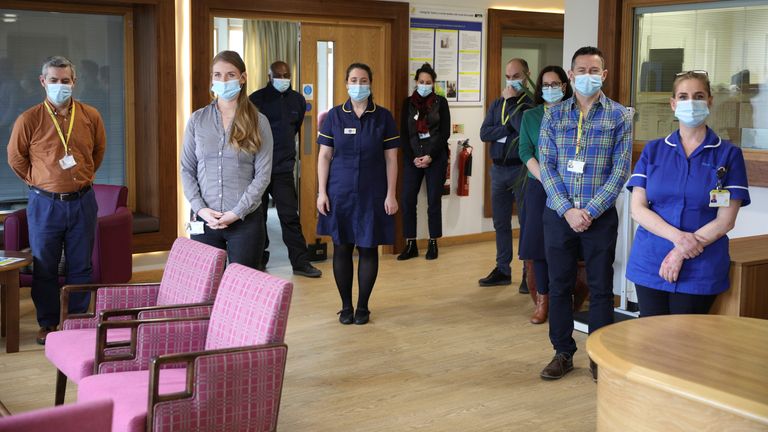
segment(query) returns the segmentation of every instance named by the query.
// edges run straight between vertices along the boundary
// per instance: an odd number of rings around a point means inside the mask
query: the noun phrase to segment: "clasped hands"
[[[590,226],[593,220],[592,216],[589,213],[586,209],[571,208],[565,212],[564,216],[569,225],[573,231],[581,233],[587,230]]]
[[[209,208],[204,208],[197,212],[198,214],[207,224],[210,229],[224,229],[233,223],[240,219],[240,218],[231,211],[221,212],[216,211]]]
[[[414,158],[413,162],[416,167],[419,168],[428,168],[432,161],[432,159],[430,155],[425,155],[425,156]]]
[[[704,251],[704,246],[701,241],[694,233],[684,232],[680,232],[674,242],[675,247],[669,252],[662,262],[659,271],[659,275],[665,280],[671,283],[676,282],[684,260],[694,258],[699,255]]]

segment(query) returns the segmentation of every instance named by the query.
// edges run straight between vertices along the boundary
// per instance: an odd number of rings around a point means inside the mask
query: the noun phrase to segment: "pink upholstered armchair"
[[[124,283],[131,279],[132,273],[132,213],[127,207],[127,198],[128,188],[121,186],[96,184],[93,187],[98,205],[98,217],[97,228],[92,255],[92,283]],[[4,250],[18,251],[29,247],[29,240],[26,210],[20,209],[9,215],[4,222]],[[31,286],[32,280],[32,274],[22,273],[20,277],[20,286]],[[60,276],[60,284],[64,285],[64,278]]]
[[[210,316],[212,302],[215,297],[223,273],[226,260],[226,251],[186,238],[178,238],[172,246],[160,283],[111,285],[105,286],[97,284],[65,286],[62,292],[62,330],[50,333],[47,337],[45,348],[46,357],[58,368],[55,404],[63,404],[68,378],[77,383],[84,377],[94,373],[97,334],[96,329],[101,319],[114,319],[205,316]],[[95,312],[81,315],[67,315],[68,297],[71,292],[84,290],[95,292]],[[127,352],[130,329],[116,329],[109,333],[110,344],[103,349],[114,355]]]
[[[68,432],[111,432],[113,412],[113,403],[109,398],[93,401],[37,410],[0,418],[0,432],[38,432],[45,431]]]
[[[226,269],[209,319],[183,319],[175,318],[102,322],[99,326],[99,341],[105,340],[104,331],[115,328],[130,328],[132,333],[133,359],[95,364],[100,373],[84,378],[78,387],[78,400],[83,402],[108,397],[116,403],[112,431],[185,431],[189,430],[272,431],[276,428],[287,350],[283,344],[292,290],[292,283],[237,264],[232,264]],[[136,370],[147,365],[150,370]]]

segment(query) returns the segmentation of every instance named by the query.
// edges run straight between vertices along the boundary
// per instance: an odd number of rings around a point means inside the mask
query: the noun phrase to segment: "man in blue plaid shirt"
[[[569,75],[575,90],[574,96],[547,110],[543,119],[539,138],[542,183],[547,193],[547,208],[543,216],[546,258],[549,263],[550,291],[550,339],[556,352],[554,357],[541,373],[543,379],[560,379],[573,368],[573,356],[577,349],[573,336],[573,318],[571,290],[576,281],[577,263],[581,252],[585,261],[590,294],[589,331],[594,331],[613,322],[613,265],[617,238],[618,220],[615,202],[629,175],[632,147],[632,127],[630,114],[627,109],[604,95],[600,89],[607,75],[602,53],[595,47],[582,47],[574,54]],[[596,365],[590,361],[593,378],[597,379]]]

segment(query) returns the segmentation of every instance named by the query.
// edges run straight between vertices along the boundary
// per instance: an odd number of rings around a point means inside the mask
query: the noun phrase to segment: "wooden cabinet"
[[[731,260],[730,275],[730,289],[719,296],[711,310],[711,314],[739,316],[768,319],[768,235],[732,239],[730,241],[730,254]]]

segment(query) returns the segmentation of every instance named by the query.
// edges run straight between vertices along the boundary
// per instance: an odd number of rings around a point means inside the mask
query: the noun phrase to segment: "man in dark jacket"
[[[273,164],[271,182],[263,196],[262,207],[266,225],[269,196],[273,198],[281,225],[283,240],[287,247],[294,274],[314,278],[322,276],[322,272],[310,263],[306,242],[301,229],[296,188],[294,180],[294,169],[296,161],[296,135],[301,128],[306,110],[306,101],[300,94],[291,88],[291,75],[289,65],[282,61],[277,61],[270,66],[269,81],[265,87],[251,94],[249,98],[269,120],[274,141]],[[267,235],[261,266],[265,268],[269,257],[268,246],[270,241]]]
[[[529,73],[527,61],[519,58],[512,58],[505,67],[506,85],[500,97],[492,103],[481,127],[480,136],[481,140],[490,143],[490,156],[493,163],[491,169],[491,196],[494,228],[496,232],[496,266],[487,277],[479,280],[479,286],[511,285],[511,266],[513,246],[511,220],[513,205],[521,183],[520,174],[523,164],[518,154],[516,138],[518,138],[524,110],[530,107],[532,103],[524,93]]]

